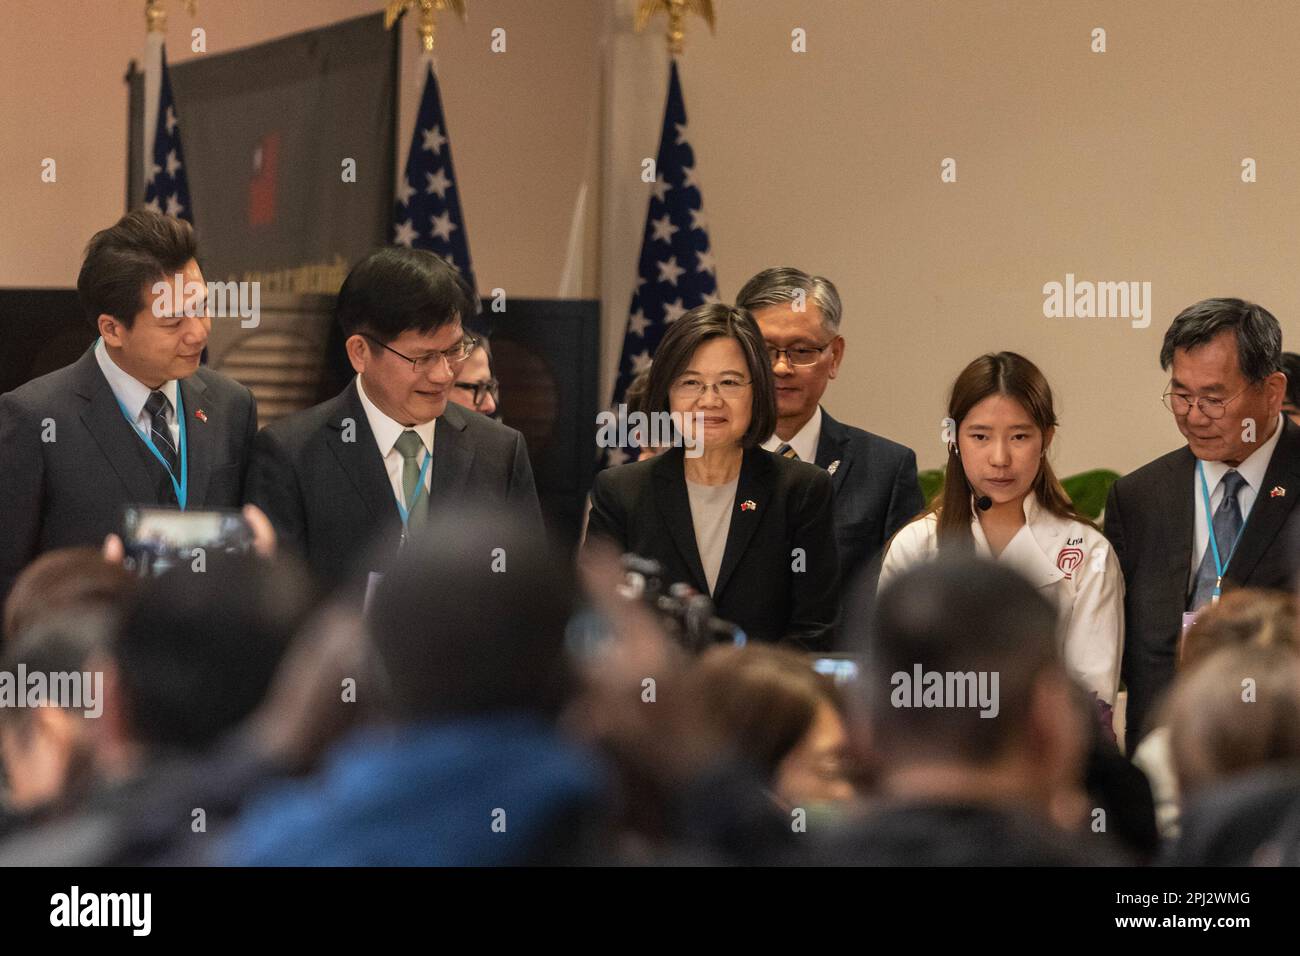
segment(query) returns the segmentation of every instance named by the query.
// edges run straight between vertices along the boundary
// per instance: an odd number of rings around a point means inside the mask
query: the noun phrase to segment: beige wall
[[[681,73],[724,298],[761,267],[785,262],[834,277],[845,299],[849,355],[827,401],[832,413],[915,446],[923,467],[942,461],[939,428],[946,388],[963,364],[984,350],[1016,349],[1040,363],[1056,390],[1062,423],[1055,456],[1061,474],[1101,465],[1125,471],[1181,442],[1158,397],[1165,381],[1156,363],[1161,332],[1178,308],[1211,294],[1256,298],[1280,316],[1289,341],[1300,301],[1294,278],[1300,235],[1300,77],[1295,49],[1300,7],[1289,0],[1128,2],[953,0],[717,0],[718,35],[692,22]],[[630,34],[631,0],[469,0],[471,25],[445,25],[441,70],[479,282],[521,295],[555,295],[565,270],[578,188],[590,187],[588,215],[579,224],[581,288],[606,298],[605,381],[621,341],[646,203],[638,161],[654,152],[666,76],[661,37]],[[88,231],[121,212],[126,61],[143,47],[138,0],[7,5],[0,50],[6,81],[0,107],[0,284],[69,284]],[[212,49],[241,45],[367,12],[378,0],[198,1]],[[1149,329],[1133,329],[1126,319],[1044,319],[1042,285],[1071,273],[1084,280],[1152,282],[1154,315]],[[486,35],[496,24],[509,28],[509,54],[494,59]],[[60,157],[60,184],[41,187],[38,160]],[[172,58],[180,60],[179,29],[190,21],[173,3]],[[1105,27],[1109,52],[1090,53],[1090,30]],[[808,53],[790,52],[790,30],[807,29]],[[1260,181],[1243,185],[1239,163],[1255,157]],[[942,158],[957,159],[958,182],[940,183]],[[405,102],[413,104],[415,75],[409,42]]]

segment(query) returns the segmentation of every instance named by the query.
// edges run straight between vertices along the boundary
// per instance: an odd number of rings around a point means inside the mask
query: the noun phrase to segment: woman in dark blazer
[[[809,649],[829,648],[838,605],[838,562],[832,523],[832,485],[829,476],[815,465],[781,457],[758,447],[774,431],[775,419],[774,381],[760,330],[746,310],[711,303],[689,311],[671,325],[657,349],[646,394],[647,413],[673,417],[674,447],[651,459],[608,469],[596,475],[587,538],[604,537],[623,550],[661,563],[668,583],[685,582],[713,599],[717,615],[739,626],[751,640],[788,641]]]

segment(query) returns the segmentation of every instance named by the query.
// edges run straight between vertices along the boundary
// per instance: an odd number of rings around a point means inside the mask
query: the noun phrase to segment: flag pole
[[[151,171],[161,89],[162,63],[166,29],[167,13],[162,0],[145,0],[146,42],[143,63],[144,85],[143,174],[147,182]],[[186,10],[192,17],[196,12],[195,0],[186,0]]]

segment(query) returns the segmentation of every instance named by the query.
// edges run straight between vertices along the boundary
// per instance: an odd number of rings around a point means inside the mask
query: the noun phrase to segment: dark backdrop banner
[[[179,120],[202,262],[207,280],[259,280],[263,292],[336,292],[350,266],[370,250],[388,240],[395,187],[395,116],[399,62],[399,30],[385,31],[378,13],[224,54],[206,54],[169,66]],[[142,140],[142,75],[132,71],[128,204],[134,208],[144,195],[139,158]],[[345,161],[355,162],[355,182],[345,181]]]

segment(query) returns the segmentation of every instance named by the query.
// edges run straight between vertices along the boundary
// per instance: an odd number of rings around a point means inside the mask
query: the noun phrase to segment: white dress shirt
[[[409,506],[404,500],[402,476],[404,459],[395,446],[397,440],[408,427],[394,420],[379,409],[368,396],[359,374],[356,379],[357,390],[390,480],[396,501],[400,501]],[[427,422],[410,426],[419,436],[428,454],[432,455],[436,418]],[[430,490],[432,474],[431,469],[424,474],[424,485],[427,496]],[[423,456],[418,463],[423,464]]]
[[[137,430],[143,436],[150,436],[153,422],[144,408],[152,389],[132,376],[117,365],[108,353],[102,337],[96,341],[94,352],[95,357],[116,398],[126,410]],[[176,415],[178,382],[174,379],[162,384],[159,389],[167,398],[170,404],[164,413],[167,419],[173,445],[179,452],[179,423]]]
[[[1245,481],[1237,496],[1244,527],[1256,499],[1261,492],[1265,474],[1282,431],[1282,418],[1280,414],[1271,437],[1235,468]],[[1194,501],[1195,528],[1193,550],[1188,582],[1188,591],[1194,586],[1196,574],[1209,543],[1209,525],[1207,521],[1200,477],[1194,467],[1192,492]],[[1210,494],[1210,512],[1214,514],[1223,498],[1222,478],[1233,467],[1221,461],[1201,461]],[[1226,553],[1220,555],[1226,566],[1228,558]]]
[[[813,415],[805,425],[790,439],[789,443],[801,461],[815,463],[822,421],[822,411],[819,405]],[[761,445],[763,449],[774,452],[785,442],[775,434]]]

